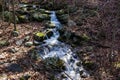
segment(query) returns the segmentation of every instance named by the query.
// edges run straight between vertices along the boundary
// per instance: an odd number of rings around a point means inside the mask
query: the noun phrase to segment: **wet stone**
[[[30,37],[31,36],[27,36],[24,38],[25,41],[29,41]]]
[[[56,26],[54,23],[48,22],[44,25],[48,28],[55,28]]]
[[[15,37],[19,36],[19,32],[17,31],[12,31],[12,35]]]
[[[16,41],[16,45],[21,46],[24,41],[24,39],[23,39]]]
[[[16,48],[11,48],[7,51],[14,53],[15,53],[20,49],[18,48],[14,47]]]
[[[19,15],[18,17],[20,22],[29,22],[29,16],[27,15]]]
[[[33,42],[26,42],[25,45],[27,47],[31,47],[33,44]]]

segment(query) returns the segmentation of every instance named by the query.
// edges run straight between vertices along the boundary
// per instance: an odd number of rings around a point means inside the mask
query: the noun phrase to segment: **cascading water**
[[[51,29],[53,33],[53,36],[50,38],[46,40],[44,40],[45,44],[44,44],[40,47],[43,47],[43,53],[40,53],[41,57],[44,59],[48,58],[49,57],[58,57],[62,60],[64,61],[64,65],[66,66],[66,70],[65,71],[61,73],[61,75],[63,74],[67,75],[65,76],[67,77],[61,80],[81,80],[80,73],[81,70],[85,76],[86,75],[89,76],[89,74],[84,70],[82,66],[77,66],[77,63],[80,62],[80,61],[75,54],[71,51],[71,47],[68,45],[59,41],[58,42],[59,35],[60,37],[58,30],[59,29],[62,27],[56,16],[55,11],[51,11],[51,23],[53,23],[57,26],[55,27],[57,28]]]

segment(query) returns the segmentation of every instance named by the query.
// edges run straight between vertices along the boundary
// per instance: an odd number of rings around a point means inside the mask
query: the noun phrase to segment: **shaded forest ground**
[[[80,10],[76,12],[70,14],[70,19],[77,23],[78,21],[78,25],[71,26],[66,25],[64,26],[65,30],[76,34],[80,36],[85,33],[90,39],[91,40],[87,42],[80,45],[73,46],[76,51],[77,49],[77,53],[80,58],[83,62],[88,62],[88,60],[91,64],[89,65],[91,66],[85,65],[85,69],[86,69],[90,72],[91,76],[90,78],[86,79],[87,80],[119,80],[120,78],[120,29],[119,25],[120,19],[119,20],[120,15],[119,6],[119,0],[117,1],[111,0],[107,2],[105,0],[101,0],[96,3],[84,3],[84,6],[90,8],[97,5],[98,7],[97,16],[94,16],[86,17],[83,21],[82,25],[79,25],[80,21],[79,21],[81,17]],[[22,40],[23,39],[27,36],[31,36],[30,37],[29,41],[32,41],[33,33],[39,30],[43,31],[44,27],[44,23],[34,22],[27,23],[17,24],[17,28],[20,34],[18,37],[14,37],[10,34],[13,30],[13,26],[12,22],[9,26],[7,26],[7,22],[2,22],[1,20],[0,35],[0,40],[8,40],[10,44],[8,46],[0,47],[0,75],[6,77],[5,74],[11,80],[16,79],[14,80],[18,80],[21,78],[20,77],[28,75],[30,76],[29,80],[50,80],[49,77],[52,80],[51,76],[47,76],[50,74],[46,71],[44,71],[44,66],[39,58],[37,60],[30,55],[28,51],[35,47],[34,46],[30,47],[25,47],[24,45],[25,41],[20,45],[16,45],[16,41]],[[17,66],[18,69],[14,69],[10,67]],[[16,50],[15,52],[11,52],[11,48]],[[5,25],[2,24],[4,23]]]

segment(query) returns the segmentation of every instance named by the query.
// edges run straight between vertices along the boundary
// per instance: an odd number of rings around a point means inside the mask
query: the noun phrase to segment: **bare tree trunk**
[[[15,13],[14,4],[14,0],[12,0],[12,7],[13,13],[14,25],[14,31],[18,30],[16,28],[16,24]]]
[[[5,8],[4,4],[4,0],[2,0],[2,23],[4,20],[4,6]]]

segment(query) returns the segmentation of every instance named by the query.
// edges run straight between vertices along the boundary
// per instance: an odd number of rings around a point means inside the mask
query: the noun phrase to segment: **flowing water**
[[[80,62],[81,62],[77,57],[75,54],[76,53],[73,53],[71,49],[72,49],[70,46],[62,42],[58,41],[58,39],[60,35],[58,31],[58,29],[62,28],[61,24],[58,20],[56,16],[55,11],[51,11],[51,19],[50,21],[56,25],[56,28],[50,30],[53,32],[53,36],[50,38],[46,40],[44,40],[45,43],[40,46],[43,48],[43,52],[40,53],[41,57],[44,59],[48,58],[49,57],[59,57],[60,59],[64,61],[64,65],[66,66],[66,70],[60,74],[59,75],[58,77],[63,74],[66,75],[66,78],[62,79],[63,80],[82,80],[81,77],[80,73],[81,71],[83,76],[84,75],[89,76],[89,74],[84,70],[82,64],[81,66],[77,66],[77,63]]]

